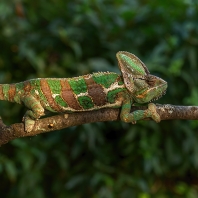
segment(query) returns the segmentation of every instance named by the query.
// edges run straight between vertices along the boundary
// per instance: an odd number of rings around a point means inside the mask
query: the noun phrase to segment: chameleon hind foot
[[[33,129],[35,124],[35,120],[31,119],[30,117],[25,115],[23,118],[24,123],[25,127],[25,131],[27,132],[31,132]]]
[[[37,100],[37,99],[30,95],[26,95],[23,99],[24,104],[29,108],[28,112],[27,110],[23,118],[23,120],[25,124],[25,131],[27,132],[31,132],[33,129],[35,124],[35,120],[39,119],[41,116],[45,115],[44,110],[44,109],[41,105],[40,101]]]

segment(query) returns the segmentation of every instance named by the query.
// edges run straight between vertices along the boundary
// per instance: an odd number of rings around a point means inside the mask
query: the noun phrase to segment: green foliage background
[[[75,0],[71,1],[63,0],[1,0],[0,8],[0,83],[7,83],[17,82],[32,78],[45,77],[67,77],[76,76],[98,71],[115,71],[119,73],[115,56],[117,51],[124,50],[134,53],[146,64],[151,72],[167,80],[169,85],[167,93],[158,103],[185,105],[198,105],[198,74],[198,5],[192,0],[169,0],[163,1],[151,0],[116,0],[112,1],[98,0]],[[73,127],[60,131],[39,135],[35,137],[17,139],[5,145],[0,148],[0,191],[2,197],[10,198],[33,197],[42,198],[46,197],[69,198],[91,197],[96,198],[127,198],[131,197],[144,198],[156,198],[183,197],[194,198],[198,197],[198,134],[198,121],[177,121],[164,121],[159,124],[152,122],[139,122],[135,125],[116,122],[87,124],[82,126]],[[2,118],[6,124],[20,122],[26,109],[18,105],[1,101],[0,105]]]

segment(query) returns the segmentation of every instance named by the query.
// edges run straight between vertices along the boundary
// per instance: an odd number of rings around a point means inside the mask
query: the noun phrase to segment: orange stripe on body
[[[49,105],[54,111],[59,112],[63,112],[62,108],[57,104],[52,96],[51,90],[49,86],[47,81],[45,80],[47,79],[40,79],[40,84],[42,93],[44,94],[49,104]]]
[[[15,84],[10,84],[9,87],[8,96],[9,94],[9,101],[13,102],[14,100],[14,99],[16,92],[16,88]]]
[[[70,108],[77,110],[83,110],[82,108],[77,101],[75,96],[74,95],[74,94],[67,80],[63,79],[60,81],[61,85],[61,96],[66,103],[67,103]]]
[[[4,100],[3,88],[1,84],[0,87],[0,100]]]
[[[32,87],[29,81],[26,81],[22,84],[24,84],[24,92],[26,93],[30,93],[32,88]]]

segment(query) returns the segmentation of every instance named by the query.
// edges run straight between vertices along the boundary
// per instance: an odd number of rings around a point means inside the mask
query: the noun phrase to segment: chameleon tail
[[[19,100],[17,96],[20,94],[17,94],[16,89],[16,85],[14,84],[0,84],[0,100],[10,101],[11,102],[15,102],[19,103],[20,100]]]

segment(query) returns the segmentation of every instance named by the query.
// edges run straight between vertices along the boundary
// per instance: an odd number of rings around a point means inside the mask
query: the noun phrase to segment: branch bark
[[[81,125],[87,123],[99,122],[120,120],[119,115],[121,109],[106,108],[108,109],[102,109],[94,111],[81,112],[69,114],[61,114],[41,119],[37,120],[33,131],[28,133],[24,131],[24,123],[18,123],[7,126],[3,123],[2,119],[0,119],[0,146],[7,143],[12,140],[20,137],[33,136],[38,135],[36,134],[44,133],[69,127],[74,126]],[[193,120],[198,120],[198,106],[179,106],[167,104],[164,105],[156,104],[157,108],[157,112],[158,112],[162,120],[180,119]],[[133,106],[131,110],[132,111],[138,110],[142,109],[143,110],[147,108],[146,106]]]

